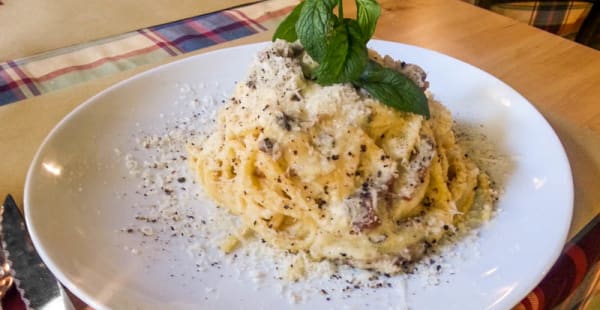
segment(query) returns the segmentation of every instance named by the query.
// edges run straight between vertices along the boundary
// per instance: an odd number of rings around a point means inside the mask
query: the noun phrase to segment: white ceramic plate
[[[94,307],[119,309],[278,308],[292,306],[267,279],[257,292],[249,276],[236,274],[226,262],[218,270],[198,271],[179,241],[154,241],[139,234],[128,234],[123,232],[151,201],[139,192],[139,179],[129,174],[124,154],[140,152],[135,140],[140,133],[160,133],[167,124],[199,108],[185,103],[192,95],[201,99],[199,105],[208,102],[206,95],[219,98],[230,92],[235,82],[241,79],[255,54],[265,44],[258,44],[223,50],[189,58],[154,69],[117,84],[88,100],[60,122],[43,143],[30,167],[25,188],[26,219],[35,245],[46,264],[68,288]],[[439,53],[412,46],[374,40],[370,45],[379,52],[421,65],[427,71],[432,91],[452,112],[458,123],[484,124],[483,130],[493,142],[513,157],[514,165],[498,205],[501,210],[493,220],[482,228],[478,238],[477,254],[470,253],[454,258],[452,272],[438,276],[439,283],[423,285],[413,278],[406,280],[405,287],[395,286],[394,290],[368,291],[363,297],[327,300],[321,296],[306,299],[293,307],[302,308],[333,308],[374,306],[386,297],[393,307],[402,308],[402,297],[414,309],[508,309],[531,291],[547,272],[561,251],[571,220],[573,195],[571,174],[567,158],[558,138],[545,120],[525,98],[496,78],[470,65]],[[212,107],[201,113],[211,113]],[[192,205],[191,209],[203,207]]]

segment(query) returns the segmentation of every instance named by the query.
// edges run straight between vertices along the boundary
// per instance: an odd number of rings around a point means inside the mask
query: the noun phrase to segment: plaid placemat
[[[600,309],[600,215],[598,215],[566,245],[564,250],[558,260],[540,284],[523,300],[512,310],[533,310],[556,309],[562,310],[581,309]]]
[[[536,1],[520,0],[461,0],[469,3],[474,4],[538,28],[598,49],[598,39],[596,38],[600,33],[599,29],[597,29],[597,22],[593,19],[598,18],[597,7],[600,3],[598,0],[540,0]]]
[[[546,31],[571,39],[575,38],[583,23],[590,11],[593,4],[585,1],[515,1],[513,2],[497,3],[490,6],[491,10],[501,14],[529,24]]]
[[[163,25],[148,28],[97,41],[65,48],[25,58],[0,63],[0,106],[14,102],[136,67],[140,65],[155,63],[164,59],[227,41],[233,40],[264,31],[276,26],[296,4],[298,0],[273,0],[187,19]]]

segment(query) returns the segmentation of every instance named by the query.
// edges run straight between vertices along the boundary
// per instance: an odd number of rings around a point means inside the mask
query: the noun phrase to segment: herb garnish
[[[406,76],[392,69],[386,68],[368,57],[367,43],[373,35],[381,10],[376,0],[356,0],[357,12],[357,20],[344,18],[342,0],[303,0],[279,26],[274,33],[273,40],[282,39],[291,42],[299,40],[307,52],[319,65],[312,74],[318,84],[329,85],[336,83],[351,83],[356,86],[364,89],[377,99],[387,105],[399,110],[419,114],[429,118],[428,101],[422,90],[411,80]],[[337,17],[333,12],[337,5],[338,11]]]

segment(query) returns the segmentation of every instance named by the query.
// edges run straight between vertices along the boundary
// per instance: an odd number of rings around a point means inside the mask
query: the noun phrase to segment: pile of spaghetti
[[[393,109],[372,98],[369,94],[349,84],[319,85],[305,77],[305,72],[312,64],[301,45],[278,40],[258,55],[245,79],[238,83],[234,95],[219,113],[215,130],[203,141],[189,146],[191,163],[205,192],[220,205],[241,219],[241,227],[232,227],[232,237],[222,247],[228,253],[250,238],[260,238],[274,247],[296,253],[303,253],[314,261],[324,259],[385,273],[400,273],[407,264],[427,254],[429,248],[446,235],[453,233],[477,199],[484,201],[484,209],[491,211],[491,192],[488,179],[455,141],[450,112],[439,103],[429,98],[430,118]],[[424,89],[428,87],[423,70],[417,66],[372,54],[373,59],[406,75]]]

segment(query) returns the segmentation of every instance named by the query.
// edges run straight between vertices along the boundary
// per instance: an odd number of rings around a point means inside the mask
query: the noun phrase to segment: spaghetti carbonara
[[[303,252],[315,261],[325,259],[386,273],[400,272],[406,264],[423,256],[431,246],[446,234],[450,234],[472,206],[475,196],[489,196],[489,181],[455,141],[450,112],[430,98],[431,118],[398,111],[384,105],[350,84],[319,85],[305,78],[304,72],[312,65],[299,44],[277,41],[259,54],[246,78],[238,83],[234,95],[219,113],[215,130],[202,142],[189,147],[191,162],[206,193],[219,204],[241,219],[240,233],[226,242],[223,249],[229,252],[247,236],[254,235],[275,247],[293,252]],[[415,66],[372,55],[385,65],[405,73],[421,87],[427,88],[423,71]]]

